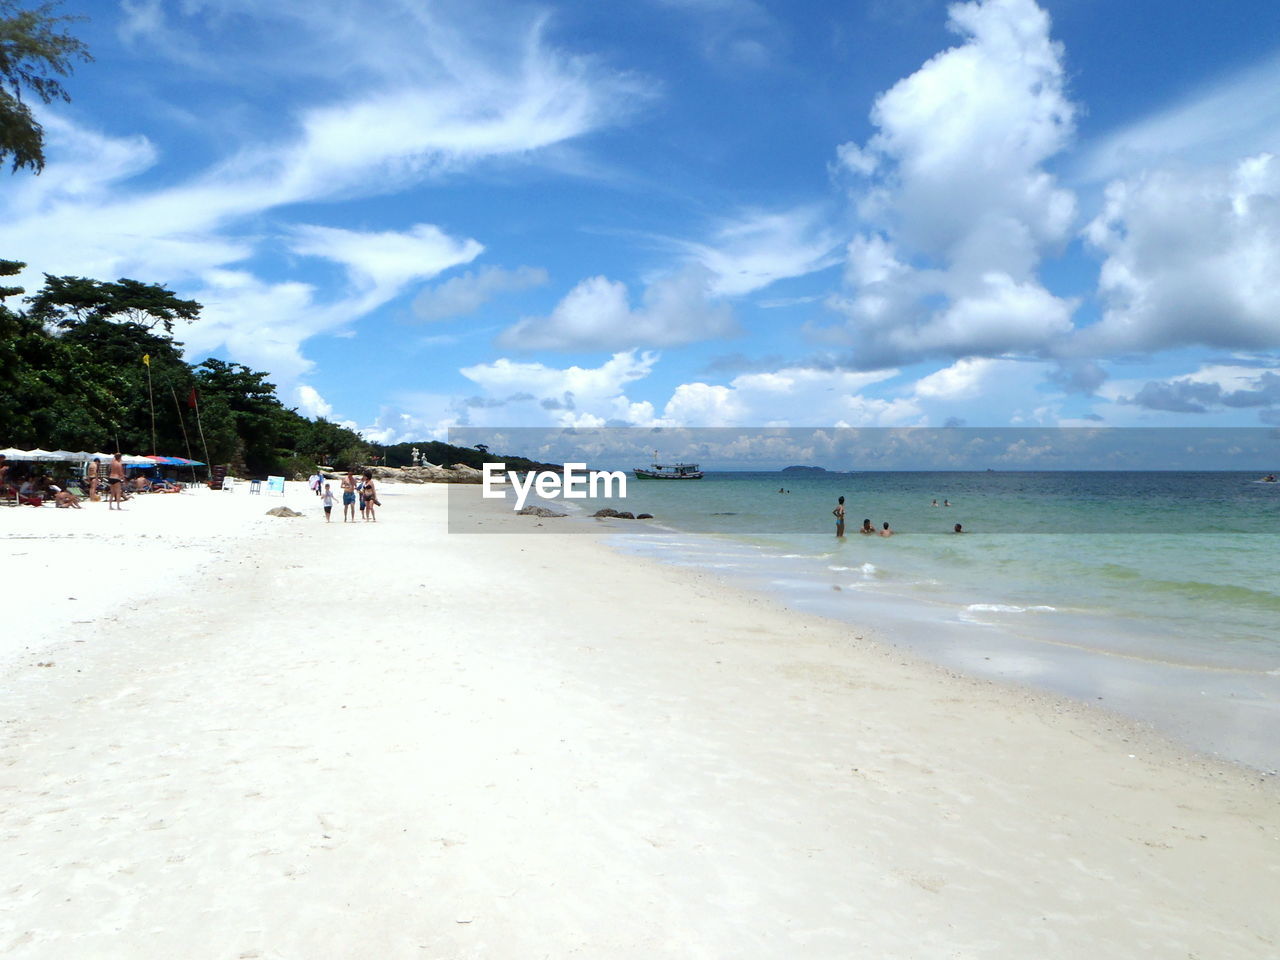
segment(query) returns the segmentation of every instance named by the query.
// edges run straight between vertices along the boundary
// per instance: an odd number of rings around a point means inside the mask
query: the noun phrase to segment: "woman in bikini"
[[[376,489],[371,473],[366,471],[363,478],[364,482],[361,492],[362,511],[366,521],[376,521],[375,508],[377,504]]]

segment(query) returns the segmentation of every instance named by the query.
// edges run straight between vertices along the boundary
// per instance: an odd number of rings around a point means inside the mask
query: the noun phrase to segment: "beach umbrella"
[[[77,456],[74,452],[59,449],[49,453],[50,459],[61,462],[65,461],[69,462],[75,460]]]
[[[20,460],[26,459],[27,455],[27,451],[15,448],[0,449],[0,454],[9,459]]]
[[[25,455],[18,459],[24,459],[30,461],[47,461],[57,459],[51,452],[38,448],[32,450],[26,451]]]

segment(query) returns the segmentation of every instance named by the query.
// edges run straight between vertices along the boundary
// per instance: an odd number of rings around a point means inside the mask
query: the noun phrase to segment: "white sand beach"
[[[30,958],[854,958],[1261,958],[1280,955],[1280,791],[1268,777],[1195,756],[1102,712],[1029,691],[953,675],[879,643],[872,622],[863,629],[799,615],[693,571],[625,558],[590,536],[554,536],[554,525],[475,499],[488,524],[547,535],[447,535],[445,486],[383,486],[379,523],[325,524],[315,499],[291,483],[287,501],[303,519],[263,517],[279,501],[238,492],[142,497],[120,513],[21,508],[0,512],[6,638],[0,648],[0,956]]]

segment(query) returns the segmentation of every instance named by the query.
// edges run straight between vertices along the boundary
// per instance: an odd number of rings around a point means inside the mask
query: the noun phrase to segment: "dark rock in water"
[[[636,515],[636,519],[652,519],[654,515],[647,513],[641,513]]]
[[[516,511],[517,515],[558,518],[564,518],[567,514],[556,512],[546,507],[532,505],[528,505]]]
[[[279,517],[286,517],[290,518],[303,516],[304,515],[285,506],[280,506],[267,511],[265,515]]]
[[[618,512],[614,514],[615,518],[622,519],[636,519],[634,514],[626,511]]]
[[[592,517],[599,518],[615,518],[620,516],[619,512],[611,508],[604,508],[594,513]]]

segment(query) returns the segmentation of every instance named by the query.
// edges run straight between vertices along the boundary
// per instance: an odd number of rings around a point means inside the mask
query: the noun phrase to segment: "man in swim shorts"
[[[354,522],[356,506],[356,479],[353,472],[350,468],[341,483],[343,510],[343,522]]]

